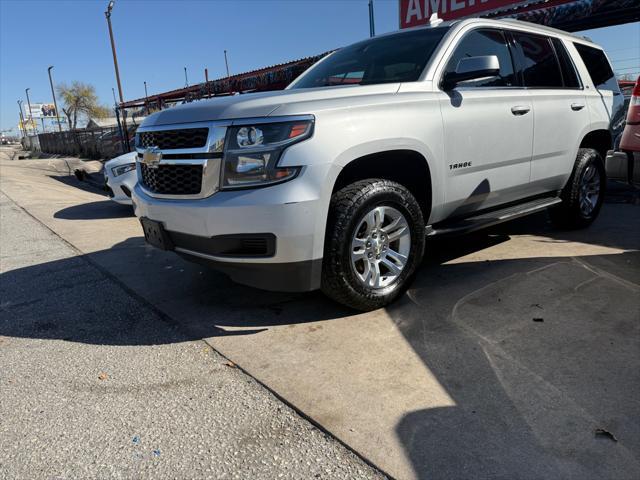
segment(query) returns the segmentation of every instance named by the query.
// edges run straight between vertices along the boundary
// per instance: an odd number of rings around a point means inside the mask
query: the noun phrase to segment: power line
[[[612,49],[607,49],[606,52],[611,53],[609,52],[623,51],[628,50],[635,49],[638,47],[624,47],[626,48]]]
[[[633,61],[640,60],[640,57],[629,57],[631,58],[617,59],[613,59],[610,61],[614,62],[618,62]]]

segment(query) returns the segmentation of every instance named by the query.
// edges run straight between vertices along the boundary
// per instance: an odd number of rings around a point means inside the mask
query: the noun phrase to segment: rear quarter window
[[[578,43],[573,43],[585,65],[593,82],[597,89],[604,90],[618,91],[619,88],[613,71],[605,54],[602,50]]]

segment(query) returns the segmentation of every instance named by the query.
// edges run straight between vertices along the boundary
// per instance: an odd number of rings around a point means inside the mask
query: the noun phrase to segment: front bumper
[[[111,174],[104,173],[105,183],[105,189],[112,200],[120,204],[127,205],[132,205],[131,194],[132,196],[132,191],[137,181],[136,171],[134,170],[117,177],[115,177]]]
[[[204,263],[228,275],[236,282],[268,290],[283,291],[309,291],[319,288],[328,199],[321,194],[322,188],[311,179],[325,178],[326,166],[307,166],[298,178],[289,182],[264,188],[233,191],[220,191],[209,197],[201,199],[161,199],[150,196],[137,184],[132,195],[135,214],[161,223],[171,238],[172,249],[189,260]],[[259,235],[269,234],[274,236],[274,247],[266,256],[249,256],[217,254],[214,246],[222,236]]]

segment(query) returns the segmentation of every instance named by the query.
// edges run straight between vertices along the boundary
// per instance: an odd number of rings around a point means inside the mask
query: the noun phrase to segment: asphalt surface
[[[76,181],[71,171],[79,165],[97,172],[99,164],[71,159],[12,161],[0,158],[2,190],[42,223],[79,250],[98,270],[153,308],[153,312],[176,328],[122,332],[127,328],[17,328],[0,323],[0,334],[12,342],[46,342],[92,352],[116,347],[118,351],[173,348],[182,342],[204,341],[367,460],[394,477],[423,480],[460,478],[549,479],[640,479],[640,291],[640,203],[638,193],[614,184],[599,218],[588,230],[557,231],[543,213],[458,239],[429,241],[427,257],[409,291],[391,307],[360,315],[330,302],[320,294],[274,294],[236,285],[221,274],[187,262],[174,254],[145,246],[139,224],[128,208],[118,207],[94,189]],[[37,279],[44,265],[66,273],[72,265],[66,259],[16,268],[13,274]],[[67,310],[57,303],[48,310],[62,317],[51,323],[63,325]],[[90,282],[76,293],[91,291]]]
[[[78,252],[2,194],[0,198],[0,331],[0,478],[343,478],[379,478],[383,477],[333,438],[320,431],[203,342],[190,340],[164,317],[82,256]]]

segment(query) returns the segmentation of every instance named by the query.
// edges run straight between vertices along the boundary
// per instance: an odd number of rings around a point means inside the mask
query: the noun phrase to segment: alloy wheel
[[[579,190],[578,202],[581,213],[585,216],[589,216],[597,206],[600,194],[600,176],[595,165],[593,164],[589,164],[584,171],[581,178]]]
[[[356,276],[361,283],[369,288],[378,289],[386,287],[399,277],[407,263],[411,247],[411,234],[408,222],[403,214],[398,210],[390,206],[377,206],[366,213],[355,230],[351,245],[351,264]]]

